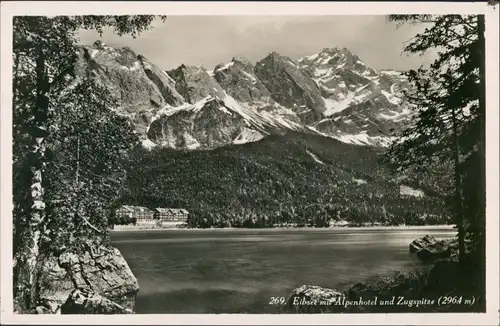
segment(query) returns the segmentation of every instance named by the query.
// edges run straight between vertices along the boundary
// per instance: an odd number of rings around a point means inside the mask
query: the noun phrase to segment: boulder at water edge
[[[288,300],[286,308],[288,311],[298,313],[322,313],[335,312],[341,310],[342,306],[334,304],[337,300],[341,300],[344,294],[335,290],[312,285],[304,285],[295,289]]]
[[[415,253],[427,246],[433,244],[437,241],[432,235],[425,235],[424,237],[418,238],[411,242],[409,246],[409,249],[411,253]]]
[[[131,314],[134,312],[129,309],[127,309],[112,301],[96,293],[89,289],[75,289],[70,295],[65,303],[61,307],[61,313],[64,314]]]
[[[449,241],[441,240],[429,245],[428,245],[417,252],[417,257],[424,261],[431,261],[439,259],[447,258],[451,256],[451,249],[449,245]]]
[[[453,255],[452,251],[456,251],[456,239],[442,240],[437,240],[431,235],[425,235],[425,236],[414,240],[410,244],[409,248],[411,253],[416,253],[418,258],[424,261],[435,261],[433,260],[448,258]]]
[[[73,308],[65,311],[84,311],[82,313],[96,313],[94,311],[116,311],[133,312],[135,304],[135,299],[139,289],[138,282],[120,252],[116,248],[100,246],[98,247],[91,247],[87,250],[79,253],[66,251],[57,256],[52,255],[44,258],[41,262],[41,267],[37,282],[38,294],[37,292],[38,302],[37,313],[60,313],[62,304]],[[91,301],[84,304],[78,304],[84,297]],[[89,289],[82,292],[74,292],[82,289]]]

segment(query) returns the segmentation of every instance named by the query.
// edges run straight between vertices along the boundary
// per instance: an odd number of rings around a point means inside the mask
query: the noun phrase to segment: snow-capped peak
[[[387,130],[403,125],[412,113],[412,109],[402,96],[404,90],[408,88],[408,82],[402,73],[388,69],[378,71],[369,67],[358,57],[345,48],[325,48],[295,61],[274,51],[254,65],[243,57],[234,57],[227,63],[218,65],[211,70],[196,66],[184,65],[166,72],[129,48],[114,48],[97,41],[93,46],[84,47],[77,67],[79,76],[89,72],[100,83],[108,88],[120,105],[116,110],[118,114],[128,117],[143,141],[144,147],[167,146],[172,148],[203,149],[258,140],[267,135],[292,131],[313,132],[353,144],[387,146],[390,140]]]

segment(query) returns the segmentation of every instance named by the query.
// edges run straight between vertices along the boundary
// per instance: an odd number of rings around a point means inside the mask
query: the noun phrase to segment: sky
[[[243,57],[255,63],[274,50],[295,60],[301,57],[319,52],[324,48],[345,47],[358,56],[369,67],[377,69],[386,69],[407,70],[431,63],[434,54],[418,55],[409,55],[402,53],[405,42],[412,38],[423,27],[415,25],[404,26],[397,28],[395,24],[386,22],[385,16],[375,16],[359,15],[357,16],[168,16],[166,23],[159,20],[154,22],[151,29],[134,39],[129,36],[118,36],[110,30],[105,30],[101,38],[96,31],[79,31],[80,43],[89,45],[98,40],[115,47],[128,46],[138,54],[142,54],[152,62],[161,68],[167,70],[173,69],[182,64],[202,66],[209,70],[218,64],[228,62],[235,56]]]

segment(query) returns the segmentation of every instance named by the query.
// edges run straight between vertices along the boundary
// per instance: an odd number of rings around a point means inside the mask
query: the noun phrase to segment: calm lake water
[[[351,284],[368,280],[382,274],[391,275],[400,270],[423,265],[417,258],[409,253],[408,244],[417,237],[430,234],[439,239],[451,238],[456,232],[450,228],[433,228],[419,227],[376,230],[367,228],[353,229],[264,229],[258,230],[234,229],[141,231],[112,232],[112,244],[120,250],[138,280],[140,288],[136,303],[136,313],[280,313],[281,307],[268,304],[271,297],[288,297],[295,288],[304,284],[310,284],[333,288],[342,291]]]

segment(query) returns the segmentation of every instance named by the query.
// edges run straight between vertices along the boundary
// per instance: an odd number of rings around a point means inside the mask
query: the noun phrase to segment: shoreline
[[[218,230],[220,231],[225,230],[229,231],[240,230],[266,230],[279,231],[301,230],[305,229],[312,230],[329,230],[334,229],[338,230],[343,229],[358,229],[381,230],[394,230],[401,229],[399,230],[422,229],[454,229],[454,225],[423,225],[421,226],[411,225],[409,226],[334,226],[322,228],[320,227],[279,227],[257,228],[238,228],[234,227],[220,228],[197,228],[177,227],[159,228],[161,227],[151,228],[138,228],[108,229],[108,232],[123,232],[152,231],[206,231],[208,232]]]

